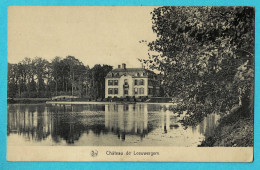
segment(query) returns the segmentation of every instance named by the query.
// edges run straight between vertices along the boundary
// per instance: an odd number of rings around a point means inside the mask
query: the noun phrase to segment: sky
[[[55,6],[50,7],[46,6],[34,6],[29,7],[21,6],[13,6],[8,8],[8,62],[13,63],[17,63],[27,57],[34,58],[35,56],[44,58],[50,61],[56,56],[64,58],[69,55],[75,56],[86,65],[92,67],[96,64],[108,64],[117,67],[117,64],[126,63],[127,67],[142,67],[137,58],[148,58],[148,50],[147,43],[140,43],[141,40],[152,41],[156,39],[156,34],[153,33],[152,28],[151,12],[156,7],[127,7],[81,6],[62,6]]]

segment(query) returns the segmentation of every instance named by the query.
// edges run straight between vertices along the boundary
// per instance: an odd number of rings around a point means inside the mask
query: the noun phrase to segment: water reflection
[[[42,104],[36,105],[10,104],[8,107],[8,124],[7,128],[8,140],[8,144],[17,145],[27,144],[52,145],[103,145],[101,146],[110,145],[165,145],[192,146],[199,143],[203,138],[205,134],[210,134],[216,125],[217,121],[216,115],[209,115],[199,126],[186,129],[178,123],[179,118],[170,111],[162,109],[161,105],[134,104],[124,105],[111,104],[103,105],[50,105]]]
[[[196,127],[192,127],[193,133],[196,133],[196,131],[199,131],[200,134],[209,135],[209,136],[213,134],[213,130],[216,128],[219,118],[219,116],[214,114],[210,114]]]
[[[141,137],[142,139],[148,132],[148,112],[147,105],[106,105],[105,108],[105,128],[109,131],[116,133],[118,136],[118,138],[124,141],[125,140],[125,136],[126,134],[137,135]]]
[[[40,105],[41,106],[35,105],[30,105],[30,107],[29,107],[25,105],[10,105],[8,108],[7,120],[8,120],[7,132],[8,136],[11,133],[16,133],[25,137],[26,140],[34,140],[38,141],[43,139],[50,135],[51,131],[51,122],[50,117],[48,117],[44,111],[45,111],[45,107]]]

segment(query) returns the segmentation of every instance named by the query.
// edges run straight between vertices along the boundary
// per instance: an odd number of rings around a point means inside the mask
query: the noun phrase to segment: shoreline
[[[46,104],[151,104],[166,105],[177,105],[173,103],[161,103],[145,102],[134,102],[136,103],[128,102],[105,102],[89,101],[46,101]]]
[[[49,98],[14,98],[12,99],[7,99],[7,104],[28,104],[33,103],[31,104],[40,103],[46,103],[46,101],[52,100]]]
[[[169,103],[161,102],[163,103],[157,102],[120,102],[122,101],[114,102],[96,101],[53,101],[49,98],[16,98],[14,99],[7,99],[7,104],[35,104],[39,103],[54,104],[153,104],[162,105],[171,106],[178,105],[175,103]]]
[[[235,111],[224,117],[220,119],[218,126],[217,126],[212,135],[208,136],[205,136],[205,138],[198,147],[253,147],[254,143],[254,115],[251,115],[247,117],[243,116],[243,113],[247,111],[247,110],[240,107]]]

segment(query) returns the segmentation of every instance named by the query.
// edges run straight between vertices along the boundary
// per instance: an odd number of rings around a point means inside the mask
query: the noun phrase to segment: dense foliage
[[[253,112],[254,62],[254,8],[250,7],[158,7],[152,12],[153,30],[157,35],[157,39],[147,45],[150,49],[149,60],[142,60],[149,68],[160,71],[163,75],[165,90],[168,96],[174,96],[183,100],[174,111],[181,113],[185,110],[192,117],[201,117],[214,112],[227,114],[235,105],[241,105],[246,108],[245,115]]]
[[[105,77],[108,72],[112,70],[112,66],[106,65],[96,65],[90,69],[89,66],[84,66],[82,62],[72,56],[68,56],[63,59],[59,57],[56,57],[50,62],[42,58],[37,57],[32,59],[30,58],[26,58],[17,64],[12,64],[8,63],[8,97],[20,97],[24,98],[31,97],[31,98],[38,97],[51,97],[61,95],[72,95],[82,97],[86,97],[96,99],[105,97]]]

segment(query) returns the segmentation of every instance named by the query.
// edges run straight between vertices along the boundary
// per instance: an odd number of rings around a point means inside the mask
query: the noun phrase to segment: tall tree
[[[61,76],[61,71],[60,67],[61,63],[61,58],[57,56],[52,60],[51,65],[51,74],[53,81],[49,84],[55,84],[55,95],[57,96],[58,94],[58,83],[62,81],[60,80]],[[54,90],[50,90],[53,91],[54,91]],[[53,87],[52,85],[51,87]]]
[[[94,99],[100,98],[104,98],[105,96],[105,76],[112,70],[112,66],[106,65],[101,66],[100,64],[96,64],[90,71],[88,75],[89,84],[88,85],[88,89],[92,89],[91,90],[87,90],[88,94],[86,94],[92,98],[96,98]]]
[[[18,69],[17,64],[12,64],[8,63],[8,92],[7,90],[8,97],[14,98],[16,95],[18,89],[17,85],[18,79]]]
[[[24,74],[26,77],[26,82],[27,88],[26,86],[27,91],[27,95],[24,97],[37,97],[35,77],[35,61],[34,63],[33,59],[27,57],[19,63],[22,65],[23,65],[25,74]]]
[[[40,57],[36,57],[32,59],[27,57],[23,60],[17,64],[12,64],[8,63],[8,97],[49,97],[61,95],[72,95],[82,97],[86,96],[96,98],[103,98],[105,89],[105,77],[108,72],[113,68],[107,65],[96,65],[94,68],[90,69],[89,66],[84,66],[82,62],[73,56],[68,56],[63,59],[59,57],[56,57],[50,62]]]
[[[73,56],[67,56],[63,61],[65,65],[66,70],[63,71],[67,71],[68,77],[68,79],[66,81],[66,86],[70,87],[71,91],[71,95],[75,95],[75,90],[77,90],[77,82],[80,81],[82,73],[86,72],[85,71],[85,68],[82,62],[77,59]]]
[[[37,95],[38,97],[41,96],[45,96],[46,94],[45,95],[46,86],[45,82],[47,82],[47,76],[48,66],[49,62],[45,59],[38,57],[37,57],[33,59],[35,76],[37,81],[37,88],[36,86],[37,91]]]
[[[250,7],[159,7],[152,12],[153,30],[157,35],[157,39],[148,44],[151,51],[156,51],[158,54],[150,55],[148,60],[143,61],[152,69],[159,70],[164,76],[165,89],[169,96],[179,96],[183,101],[175,111],[181,112],[186,111],[191,115],[198,115],[199,117],[208,113],[217,112],[227,113],[242,97],[242,105],[246,107],[247,103],[252,100],[253,90],[254,68],[254,9]]]

